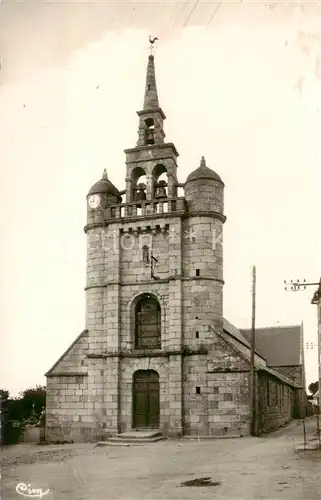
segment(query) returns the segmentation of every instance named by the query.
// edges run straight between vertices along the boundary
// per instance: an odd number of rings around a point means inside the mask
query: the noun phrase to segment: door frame
[[[154,429],[159,428],[160,422],[160,386],[159,375],[157,371],[152,369],[139,369],[134,372],[133,371],[132,380],[132,416],[131,420],[132,425],[132,429]],[[150,373],[149,374],[153,373],[157,375],[158,385],[158,426],[156,427],[136,427],[135,424],[135,420],[136,398],[136,389],[135,391],[136,385],[136,379],[135,375],[140,372]]]

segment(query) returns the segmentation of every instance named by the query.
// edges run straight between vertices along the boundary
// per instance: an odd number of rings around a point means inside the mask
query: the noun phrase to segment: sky
[[[294,3],[284,2],[121,2],[1,2],[1,90],[0,111],[1,187],[2,209],[0,216],[2,238],[0,268],[0,320],[1,324],[0,385],[15,396],[22,390],[45,382],[44,374],[85,327],[86,237],[82,229],[86,223],[86,196],[91,185],[100,179],[105,167],[112,182],[122,191],[125,187],[125,149],[136,146],[138,123],[137,110],[142,108],[150,33],[160,39],[154,53],[159,100],[167,118],[165,122],[166,140],[175,143],[179,153],[178,181],[183,182],[204,155],[208,166],[220,175],[225,184],[224,265],[224,316],[238,327],[247,328],[251,326],[251,267],[257,267],[257,327],[304,323],[305,341],[316,345],[306,351],[307,383],[317,380],[317,308],[310,303],[315,287],[297,293],[285,292],[283,280],[319,281],[321,248],[320,163],[321,5],[317,2]]]

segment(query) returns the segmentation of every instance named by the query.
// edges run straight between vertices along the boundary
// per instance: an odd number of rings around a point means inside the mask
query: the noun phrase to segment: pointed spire
[[[204,156],[201,157],[200,168],[202,168],[206,167],[206,163],[205,158]]]
[[[157,92],[155,72],[154,59],[154,55],[149,55],[147,70],[146,81],[145,93],[144,98],[144,110],[154,109],[159,108],[158,96]]]
[[[102,179],[107,180],[108,180],[107,171],[108,170],[104,169],[102,177]]]

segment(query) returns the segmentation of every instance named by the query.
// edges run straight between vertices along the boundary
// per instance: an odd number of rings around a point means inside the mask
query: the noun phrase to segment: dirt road
[[[302,426],[294,422],[288,427],[262,438],[223,439],[200,441],[181,440],[167,441],[141,446],[122,447],[118,446],[97,447],[93,444],[56,446],[19,445],[2,450],[3,500],[20,500],[28,491],[21,486],[16,490],[18,484],[23,483],[30,488],[47,500],[129,500],[214,499],[237,500],[262,499],[321,500],[321,451],[295,452],[295,446],[303,442]],[[316,422],[311,418],[307,424],[308,438],[312,440]],[[193,482],[189,487],[181,484],[187,481]]]

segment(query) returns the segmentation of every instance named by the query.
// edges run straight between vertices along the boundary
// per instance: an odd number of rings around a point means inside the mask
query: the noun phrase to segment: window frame
[[[134,343],[135,349],[161,349],[162,325],[161,311],[161,307],[159,302],[156,297],[151,294],[147,294],[140,297],[137,301],[134,308]],[[143,335],[141,329],[140,329],[142,325],[139,321],[139,313],[142,312],[138,310],[142,305],[145,301],[149,301],[153,303],[156,307],[156,312],[157,316],[155,321],[155,325],[157,333],[154,337],[147,337]],[[153,323],[147,323],[147,325],[153,325]],[[148,343],[148,339],[150,339],[150,344]]]

